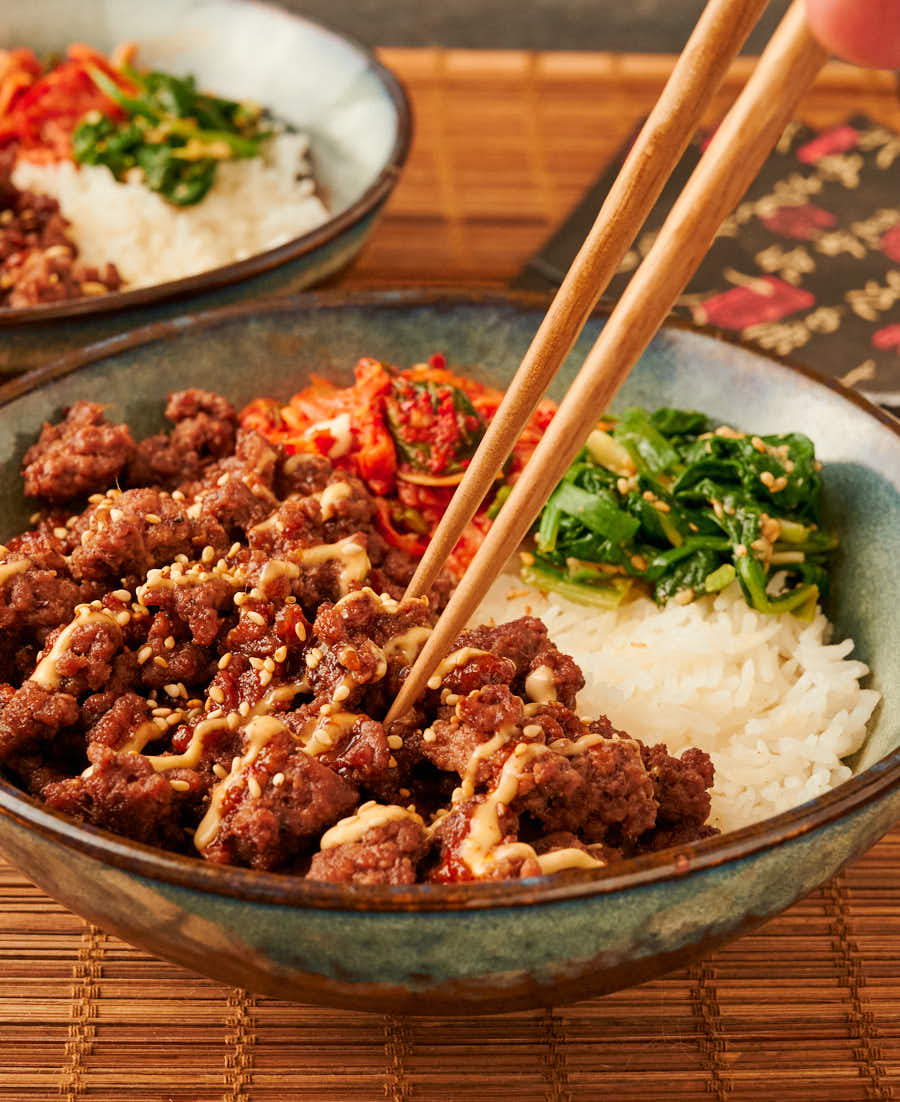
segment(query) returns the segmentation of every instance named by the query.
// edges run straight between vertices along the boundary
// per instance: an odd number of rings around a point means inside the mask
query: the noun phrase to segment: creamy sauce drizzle
[[[31,560],[27,558],[0,564],[0,585],[3,585],[10,578],[26,571],[31,565]]]
[[[209,806],[194,835],[194,845],[202,853],[214,839],[221,825],[223,801],[230,788],[241,775],[253,765],[262,750],[277,733],[286,729],[283,723],[271,716],[257,716],[247,726],[244,731],[244,753],[233,765],[230,774],[213,788]]]
[[[404,665],[410,665],[414,662],[433,630],[430,626],[422,625],[407,629],[407,631],[393,637],[385,643],[382,649],[387,660],[397,654],[401,655]]]
[[[356,541],[354,535],[332,544],[323,544],[297,551],[297,558],[300,566],[313,566],[334,560],[340,563],[339,584],[342,595],[346,595],[354,583],[362,582],[370,571],[371,565],[364,547]]]
[[[379,805],[373,801],[361,806],[353,815],[338,821],[334,826],[324,833],[320,842],[320,850],[324,851],[338,846],[350,844],[360,841],[369,830],[395,820],[408,819],[415,822],[424,828],[424,822],[418,814],[397,805]]]
[[[190,742],[184,752],[179,755],[165,755],[146,756],[155,771],[162,772],[178,768],[186,768],[195,769],[200,762],[204,751],[204,743],[207,736],[215,732],[228,728],[235,730],[243,729],[246,735],[256,718],[269,718],[269,713],[275,704],[292,699],[299,693],[308,691],[306,680],[279,686],[271,690],[252,707],[246,716],[240,716],[237,726],[229,716],[224,716],[200,721],[193,730]],[[230,713],[233,717],[239,713]]]
[[[94,610],[87,606],[81,606],[72,622],[66,626],[53,644],[50,651],[42,658],[29,678],[48,691],[54,691],[59,688],[60,678],[56,668],[57,661],[65,654],[77,629],[92,623],[115,625],[114,616],[104,610]]]
[[[554,702],[558,699],[556,690],[556,686],[553,672],[551,668],[545,665],[541,665],[529,673],[525,681],[525,687],[526,693],[531,700],[538,703]]]
[[[439,688],[444,678],[451,672],[464,664],[472,658],[490,654],[482,649],[470,647],[463,647],[444,658],[436,668],[434,673],[428,680],[427,685],[430,690]]]

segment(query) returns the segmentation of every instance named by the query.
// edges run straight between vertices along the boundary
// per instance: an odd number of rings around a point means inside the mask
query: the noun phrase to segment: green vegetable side
[[[834,536],[820,527],[821,480],[812,442],[802,434],[759,436],[715,425],[702,413],[664,408],[652,413],[635,407],[626,411],[609,432],[595,430],[542,511],[535,534],[535,556],[525,555],[523,580],[579,602],[614,608],[636,587],[644,586],[661,605],[671,599],[683,603],[724,588],[737,578],[749,605],[762,613],[792,612],[810,618],[828,586],[827,556],[838,544]],[[777,573],[782,578],[779,588],[770,584]]]
[[[261,111],[257,106],[224,99],[198,92],[193,77],[180,78],[161,72],[139,73],[128,66],[123,70],[141,94],[129,97],[101,70],[91,66],[89,70],[93,82],[122,108],[128,119],[119,123],[96,111],[84,117],[72,135],[73,155],[77,163],[106,165],[118,180],[130,169],[140,168],[146,186],[177,206],[196,205],[213,186],[218,161],[253,157],[259,154],[260,143],[272,133],[263,129]]]

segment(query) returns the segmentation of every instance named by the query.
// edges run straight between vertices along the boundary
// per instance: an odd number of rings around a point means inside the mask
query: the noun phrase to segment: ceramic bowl
[[[166,302],[182,302],[188,296],[224,294],[231,287],[240,295],[300,290],[319,284],[347,266],[363,246],[378,212],[395,185],[409,150],[412,128],[410,105],[401,84],[368,50],[337,33],[293,13],[253,0],[154,0],[153,4],[116,0],[11,0],[0,7],[0,48],[27,44],[41,54],[62,52],[68,43],[83,41],[107,53],[124,40],[137,42],[141,66],[196,75],[200,87],[262,103],[281,119],[310,135],[313,169],[332,214],[322,226],[267,251],[183,279],[102,296],[25,308],[0,308],[0,369],[24,369],[77,344],[123,328],[123,319],[107,319],[108,313],[127,311],[124,328],[137,324],[140,309]]]
[[[486,1012],[562,1003],[640,982],[679,966],[778,913],[864,851],[900,817],[900,693],[896,655],[900,649],[900,624],[891,597],[900,587],[900,433],[896,422],[853,394],[759,354],[682,327],[665,327],[622,388],[616,404],[683,405],[764,433],[802,428],[812,436],[825,465],[826,505],[843,541],[830,613],[872,668],[871,683],[885,696],[850,780],[816,800],[748,829],[604,869],[508,883],[390,887],[334,886],[206,863],[137,845],[48,812],[10,785],[0,782],[0,850],[48,893],[108,931],[199,972],[273,996],[356,1009],[417,1013]],[[346,382],[361,353],[407,365],[437,351],[474,376],[501,386],[508,380],[542,317],[545,302],[527,297],[441,297],[396,293],[369,297],[303,296],[239,306],[156,325],[74,355],[0,390],[0,538],[26,526],[29,509],[16,487],[20,458],[45,418],[54,418],[77,397],[102,401],[141,433],[157,429],[164,392],[190,384],[220,389],[238,403],[263,393],[285,398],[303,384],[310,369]],[[559,398],[603,322],[594,318],[551,391]]]

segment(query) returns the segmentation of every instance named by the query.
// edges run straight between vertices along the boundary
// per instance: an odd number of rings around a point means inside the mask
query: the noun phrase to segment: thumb
[[[811,29],[822,44],[842,58],[860,65],[879,68],[900,68],[900,0],[806,0],[807,17]]]

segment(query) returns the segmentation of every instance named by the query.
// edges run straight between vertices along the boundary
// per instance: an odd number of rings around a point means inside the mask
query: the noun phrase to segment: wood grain
[[[327,1102],[511,1102],[628,1100],[658,1102],[855,1102],[900,1096],[900,828],[842,874],[839,880],[691,970],[575,1007],[482,1019],[389,1019],[248,998],[101,934],[99,941],[85,925],[0,860],[0,1099],[6,1102],[43,1102],[65,1098],[74,1042],[83,1035],[85,978],[93,984],[93,1034],[78,1061],[77,1102],[221,1102],[239,1089],[253,1102],[306,1098]],[[656,100],[673,59],[587,54],[472,53],[392,50],[382,52],[411,90],[419,128],[410,164],[365,255],[343,282],[352,287],[454,283],[500,286],[510,279],[577,199]],[[894,77],[829,64],[800,108],[802,118],[821,127],[862,111],[900,130],[900,102]],[[734,65],[706,120],[721,116],[750,71],[743,59]]]

